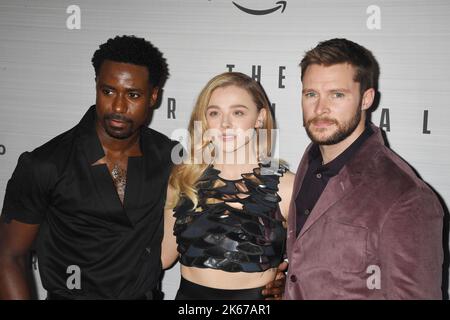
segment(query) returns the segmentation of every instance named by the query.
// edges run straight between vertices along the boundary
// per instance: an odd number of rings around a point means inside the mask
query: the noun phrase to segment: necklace
[[[117,190],[117,192],[122,203],[123,203],[125,191],[126,183],[126,170],[121,169],[119,165],[117,164],[116,163],[111,171],[111,175],[113,179],[114,184]]]

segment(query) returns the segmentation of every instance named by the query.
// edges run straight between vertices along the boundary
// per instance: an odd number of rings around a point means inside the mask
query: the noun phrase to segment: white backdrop
[[[381,101],[371,120],[386,130],[390,146],[413,166],[425,181],[431,185],[448,205],[450,201],[450,127],[447,122],[450,117],[450,61],[450,3],[446,0],[292,0],[286,1],[266,0],[132,0],[126,1],[0,0],[0,207],[2,203],[6,185],[21,152],[33,149],[76,124],[89,106],[95,102],[94,73],[89,61],[99,44],[116,35],[131,34],[147,38],[163,52],[169,63],[171,75],[165,88],[161,106],[155,113],[151,127],[169,136],[175,129],[185,128],[195,99],[201,88],[212,76],[227,70],[229,65],[260,80],[275,107],[280,132],[279,155],[289,162],[294,172],[309,141],[301,125],[299,63],[304,52],[323,40],[335,37],[346,37],[370,49],[377,58],[381,69],[380,83]],[[167,299],[173,299],[179,280],[178,265],[164,276],[163,287]],[[174,117],[168,112],[175,107]]]

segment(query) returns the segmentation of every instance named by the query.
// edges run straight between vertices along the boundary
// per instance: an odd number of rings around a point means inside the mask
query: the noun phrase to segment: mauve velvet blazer
[[[297,171],[288,222],[287,252],[289,263],[284,299],[442,299],[441,284],[443,256],[443,209],[435,194],[414,172],[402,159],[384,145],[380,129],[372,125],[374,132],[338,174],[330,180],[297,238],[296,235],[296,212],[295,201],[308,166],[308,152],[311,146],[307,148]]]

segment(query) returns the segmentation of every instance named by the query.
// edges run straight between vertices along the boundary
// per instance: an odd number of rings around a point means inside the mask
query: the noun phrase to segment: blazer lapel
[[[307,266],[309,261],[313,261],[316,257],[311,257],[310,251],[320,249],[318,247],[324,240],[323,235],[319,232],[323,230],[322,225],[328,218],[332,218],[335,214],[339,214],[338,210],[343,210],[342,215],[343,218],[349,218],[345,209],[351,209],[353,205],[352,199],[362,192],[370,192],[372,189],[373,177],[380,173],[380,166],[384,166],[378,162],[378,152],[386,152],[380,130],[372,125],[374,132],[360,147],[360,148],[340,171],[338,174],[329,180],[327,185],[305,223],[297,238],[295,236],[295,197],[297,196],[306,171],[308,163],[302,159],[294,185],[295,187],[289,214],[289,226],[287,254],[291,264],[288,271],[288,277],[295,273],[297,274],[302,273],[307,276],[307,272],[302,271],[302,266]],[[303,285],[297,281],[298,285],[294,284],[291,288],[286,287],[286,294],[289,296],[301,296],[304,288],[299,288]]]
[[[372,160],[375,154],[384,148],[383,140],[380,129],[371,124],[371,127],[374,132],[360,148],[357,152],[343,168],[339,174],[330,179],[326,187],[323,192],[298,236],[300,238],[337,202],[341,200],[345,196],[352,193],[364,183],[370,183],[372,174],[374,174],[376,165]]]
[[[298,238],[301,238],[317,220],[319,220],[327,211],[327,210],[344,197],[344,196],[353,192],[354,186],[351,182],[349,175],[348,169],[344,166],[340,174],[331,178],[328,183],[322,194],[316,204],[305,224],[299,234]]]

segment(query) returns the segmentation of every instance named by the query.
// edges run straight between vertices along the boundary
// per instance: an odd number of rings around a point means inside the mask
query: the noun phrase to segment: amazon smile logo
[[[276,6],[268,9],[265,9],[259,10],[247,8],[233,1],[232,3],[240,10],[248,14],[255,15],[265,15],[270,14],[277,11],[280,9],[282,14],[286,8],[287,2],[288,1],[279,1],[275,2]]]

